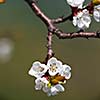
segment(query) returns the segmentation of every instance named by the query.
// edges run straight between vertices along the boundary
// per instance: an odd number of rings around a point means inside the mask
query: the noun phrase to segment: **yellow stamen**
[[[46,85],[49,87],[51,87],[51,83],[50,82]]]
[[[55,64],[51,65],[50,71],[51,70],[52,72],[56,72],[57,67]]]

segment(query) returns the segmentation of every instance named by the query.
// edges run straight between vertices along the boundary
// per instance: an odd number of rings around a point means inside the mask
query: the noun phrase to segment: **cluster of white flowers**
[[[42,90],[46,93],[47,93],[48,96],[55,95],[59,93],[59,92],[63,92],[65,90],[63,86],[61,85],[66,83],[67,82],[65,81],[71,78],[71,74],[70,70],[71,72],[71,68],[70,66],[65,64],[63,65],[61,61],[58,60],[54,57],[53,57],[49,59],[46,65],[44,64],[42,64],[39,62],[38,61],[34,62],[31,68],[28,73],[29,73],[29,75],[36,77],[35,84],[36,84],[35,87],[36,90]]]
[[[77,7],[77,9],[82,9],[78,11],[76,15],[73,15],[73,21],[72,21],[74,26],[77,26],[79,28],[77,29],[82,29],[83,30],[87,28],[89,28],[91,21],[91,16],[89,15],[91,15],[87,9],[82,10],[83,7],[84,9],[83,4],[85,1],[86,0],[66,0],[68,4],[72,7]],[[98,22],[100,22],[100,2],[98,5],[94,5],[93,15],[94,19]]]

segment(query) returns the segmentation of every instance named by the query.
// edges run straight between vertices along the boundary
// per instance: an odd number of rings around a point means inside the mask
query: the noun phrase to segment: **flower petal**
[[[49,82],[48,79],[47,81],[45,77],[41,77],[43,78],[37,78],[35,81],[35,85],[36,83],[35,88],[37,90],[41,90],[42,88],[43,86],[43,88],[46,87]],[[45,90],[44,89],[44,91],[45,91]]]
[[[31,68],[28,73],[29,73],[29,75],[37,77],[39,77],[43,76],[46,72],[47,70],[47,66],[45,64],[41,64],[41,63],[37,61],[35,62],[34,62]]]
[[[89,28],[89,24],[91,23],[91,19],[90,16],[83,16],[82,21],[86,27],[87,28]]]
[[[65,75],[65,77],[67,80],[71,78],[71,72],[67,72]]]
[[[50,64],[58,62],[56,61],[58,60],[54,57],[53,57],[49,59],[47,63],[47,66],[50,67]]]
[[[76,26],[77,24],[77,17],[75,15],[73,18],[73,25]]]
[[[82,7],[82,5],[85,0],[66,0],[69,5],[73,7]]]
[[[44,86],[43,89],[44,92],[46,93],[50,92],[50,88],[46,86]]]
[[[70,66],[65,64],[64,66],[63,64],[63,67],[61,71],[59,73],[60,75],[65,77],[66,79],[70,79],[71,75],[71,71],[70,73],[71,69],[71,67]]]
[[[44,77],[40,78],[37,78],[35,81],[36,84],[41,84],[39,83],[47,84],[50,82]]]
[[[41,90],[41,88],[42,88],[44,84],[41,80],[41,78],[37,78],[35,81],[35,85],[36,83],[35,88],[37,90]]]
[[[57,95],[58,90],[53,86],[52,88],[51,86],[51,94],[53,95]]]
[[[100,5],[96,6],[95,5],[93,15],[95,20],[98,22],[100,22]]]
[[[52,76],[54,76],[58,73],[62,66],[62,62],[58,60],[54,57],[53,57],[49,59],[47,63],[47,65],[49,68],[49,74]]]
[[[59,92],[63,92],[65,90],[63,86],[60,84],[58,84],[54,86]]]
[[[84,23],[80,20],[79,20],[77,25],[79,29],[84,29]]]
[[[67,73],[68,72],[71,71],[71,67],[70,66],[65,64],[64,66],[63,64],[63,67]]]
[[[62,68],[62,62],[61,61],[57,61],[56,64],[58,68],[58,69]]]
[[[35,86],[35,90],[41,90],[43,86],[41,85],[43,84],[36,84]]]

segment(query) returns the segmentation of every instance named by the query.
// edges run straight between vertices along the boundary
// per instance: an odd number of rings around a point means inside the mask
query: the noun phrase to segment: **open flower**
[[[37,61],[35,62],[34,62],[30,70],[29,71],[29,75],[37,77],[40,77],[44,75],[47,71],[47,66],[45,64],[41,64],[41,63]]]
[[[71,71],[70,73],[71,69],[72,68],[68,65],[63,65],[63,67],[61,71],[60,70],[60,75],[65,77],[65,79],[70,79],[71,75]]]
[[[79,27],[77,28],[82,29],[89,28],[90,22],[91,24],[91,19],[89,13],[89,11],[85,9],[82,11],[78,12],[76,16],[73,16],[73,25]]]
[[[69,5],[73,7],[76,7],[81,8],[83,4],[83,2],[86,0],[66,0]]]
[[[51,76],[55,76],[59,71],[62,67],[62,62],[58,60],[54,57],[53,57],[49,59],[47,63],[47,65],[49,68],[49,73]]]
[[[96,6],[94,6],[94,8],[93,15],[95,20],[98,22],[100,22],[100,4]]]

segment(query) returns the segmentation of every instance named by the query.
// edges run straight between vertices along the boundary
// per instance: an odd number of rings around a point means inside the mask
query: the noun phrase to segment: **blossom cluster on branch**
[[[60,92],[63,92],[65,90],[63,86],[62,85],[63,83],[64,85],[69,78],[70,80],[71,74],[71,68],[70,66],[65,64],[63,65],[61,61],[58,60],[54,57],[50,58],[47,63],[48,64],[42,64],[38,61],[34,62],[32,65],[31,69],[29,71],[29,75],[36,77],[35,84],[36,84],[35,87],[36,90],[41,90],[41,89],[46,93],[47,93],[48,96],[55,95]]]
[[[82,4],[86,1],[84,0],[66,0],[67,2],[71,7],[72,11],[73,21],[72,20],[73,25],[78,27],[79,30],[83,30],[87,28],[89,28],[90,25],[92,21],[91,18],[92,15],[96,21],[99,22],[100,22],[100,0],[93,0],[87,5],[85,6]]]
[[[36,84],[35,87],[36,90],[43,90],[49,96],[55,95],[59,93],[59,92],[63,92],[65,90],[63,86],[63,84],[65,84],[67,80],[71,78],[71,68],[69,65],[65,64],[63,65],[61,61],[57,60],[58,59],[54,57],[54,54],[52,48],[52,37],[54,34],[61,39],[70,39],[79,37],[92,38],[100,38],[100,33],[99,31],[95,32],[85,32],[85,29],[90,27],[91,21],[92,21],[91,16],[93,16],[96,21],[99,22],[100,22],[100,0],[94,0],[90,1],[87,5],[84,5],[85,0],[66,0],[70,7],[72,12],[71,15],[70,15],[66,17],[61,17],[54,19],[52,19],[45,15],[37,5],[38,0],[25,0],[31,8],[36,15],[38,17],[42,20],[47,27],[48,31],[47,38],[47,55],[45,60],[44,63],[37,61],[33,63],[31,68],[29,71],[29,75],[33,76],[36,78],[35,83]],[[78,28],[78,32],[71,32],[73,33],[68,32],[66,33],[59,29],[56,25],[57,24],[67,21],[67,20],[71,20],[73,25],[77,27]]]

